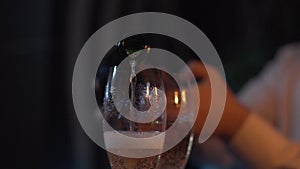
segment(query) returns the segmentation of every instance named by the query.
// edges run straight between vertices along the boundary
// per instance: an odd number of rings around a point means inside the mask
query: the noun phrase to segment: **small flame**
[[[179,95],[178,91],[175,91],[174,94],[174,102],[177,106],[179,104],[179,100],[178,93]]]

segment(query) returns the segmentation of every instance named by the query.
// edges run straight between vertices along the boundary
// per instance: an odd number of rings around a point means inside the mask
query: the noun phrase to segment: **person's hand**
[[[248,111],[243,105],[239,103],[234,95],[228,87],[227,89],[226,101],[223,115],[219,124],[215,132],[216,135],[220,136],[225,139],[230,139],[235,133],[239,128],[245,120],[248,114]],[[198,82],[198,87],[200,94],[200,105],[197,119],[194,128],[195,135],[199,135],[206,119],[211,103],[211,86],[208,74],[204,66],[201,62],[197,61],[193,61],[188,64]],[[215,69],[213,75],[221,77]],[[225,83],[221,83],[217,85],[226,85],[225,81],[222,81]],[[213,67],[209,66],[210,69],[214,69]]]

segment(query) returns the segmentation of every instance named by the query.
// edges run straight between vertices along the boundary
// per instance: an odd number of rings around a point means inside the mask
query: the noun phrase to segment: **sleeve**
[[[274,59],[276,60],[271,61],[258,76],[253,79],[250,80],[242,89],[238,94],[238,97],[241,103],[242,103],[251,110],[258,114],[263,118],[269,122],[273,124],[274,124],[276,113],[275,115],[276,109],[277,97],[277,86],[280,82],[278,81],[278,77],[280,73],[280,67],[278,66],[279,62],[278,59]]]
[[[265,169],[280,169],[293,168],[297,169],[300,168],[300,146],[296,144],[290,142],[283,136],[274,130],[269,124],[265,122],[252,112],[247,118],[245,122],[233,137],[230,143],[233,150],[239,155],[256,168]]]

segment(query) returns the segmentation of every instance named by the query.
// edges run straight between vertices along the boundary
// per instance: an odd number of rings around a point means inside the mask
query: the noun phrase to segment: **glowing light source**
[[[184,90],[182,90],[181,94],[181,98],[183,103],[186,103],[186,91]]]
[[[146,52],[149,53],[151,49],[149,45],[145,45],[144,48],[145,50],[146,48]]]
[[[154,90],[155,96],[158,96],[158,91],[157,87],[154,87]]]
[[[150,93],[150,84],[151,83],[147,82],[146,87],[146,97],[149,97]]]
[[[179,95],[178,91],[175,91],[174,94],[174,102],[177,106],[179,104],[179,100],[178,93]]]

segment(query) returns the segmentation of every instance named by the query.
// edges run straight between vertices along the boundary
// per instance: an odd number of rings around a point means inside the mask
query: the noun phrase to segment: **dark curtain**
[[[3,142],[1,150],[1,168],[13,169],[21,168],[40,169],[44,168],[59,169],[84,169],[109,168],[105,152],[89,139],[80,126],[75,114],[72,103],[71,86],[72,70],[78,54],[85,41],[100,27],[113,20],[125,15],[138,12],[153,11],[169,13],[182,17],[196,25],[208,36],[217,50],[224,64],[229,84],[237,91],[246,81],[257,73],[267,61],[271,59],[278,48],[282,45],[300,40],[300,1],[294,0],[281,0],[249,1],[243,0],[221,1],[191,1],[167,0],[163,1],[137,0],[75,0],[71,1],[49,0],[32,0],[28,1],[14,0],[2,2],[0,6],[1,19],[0,36],[1,62],[1,126],[1,138]]]

